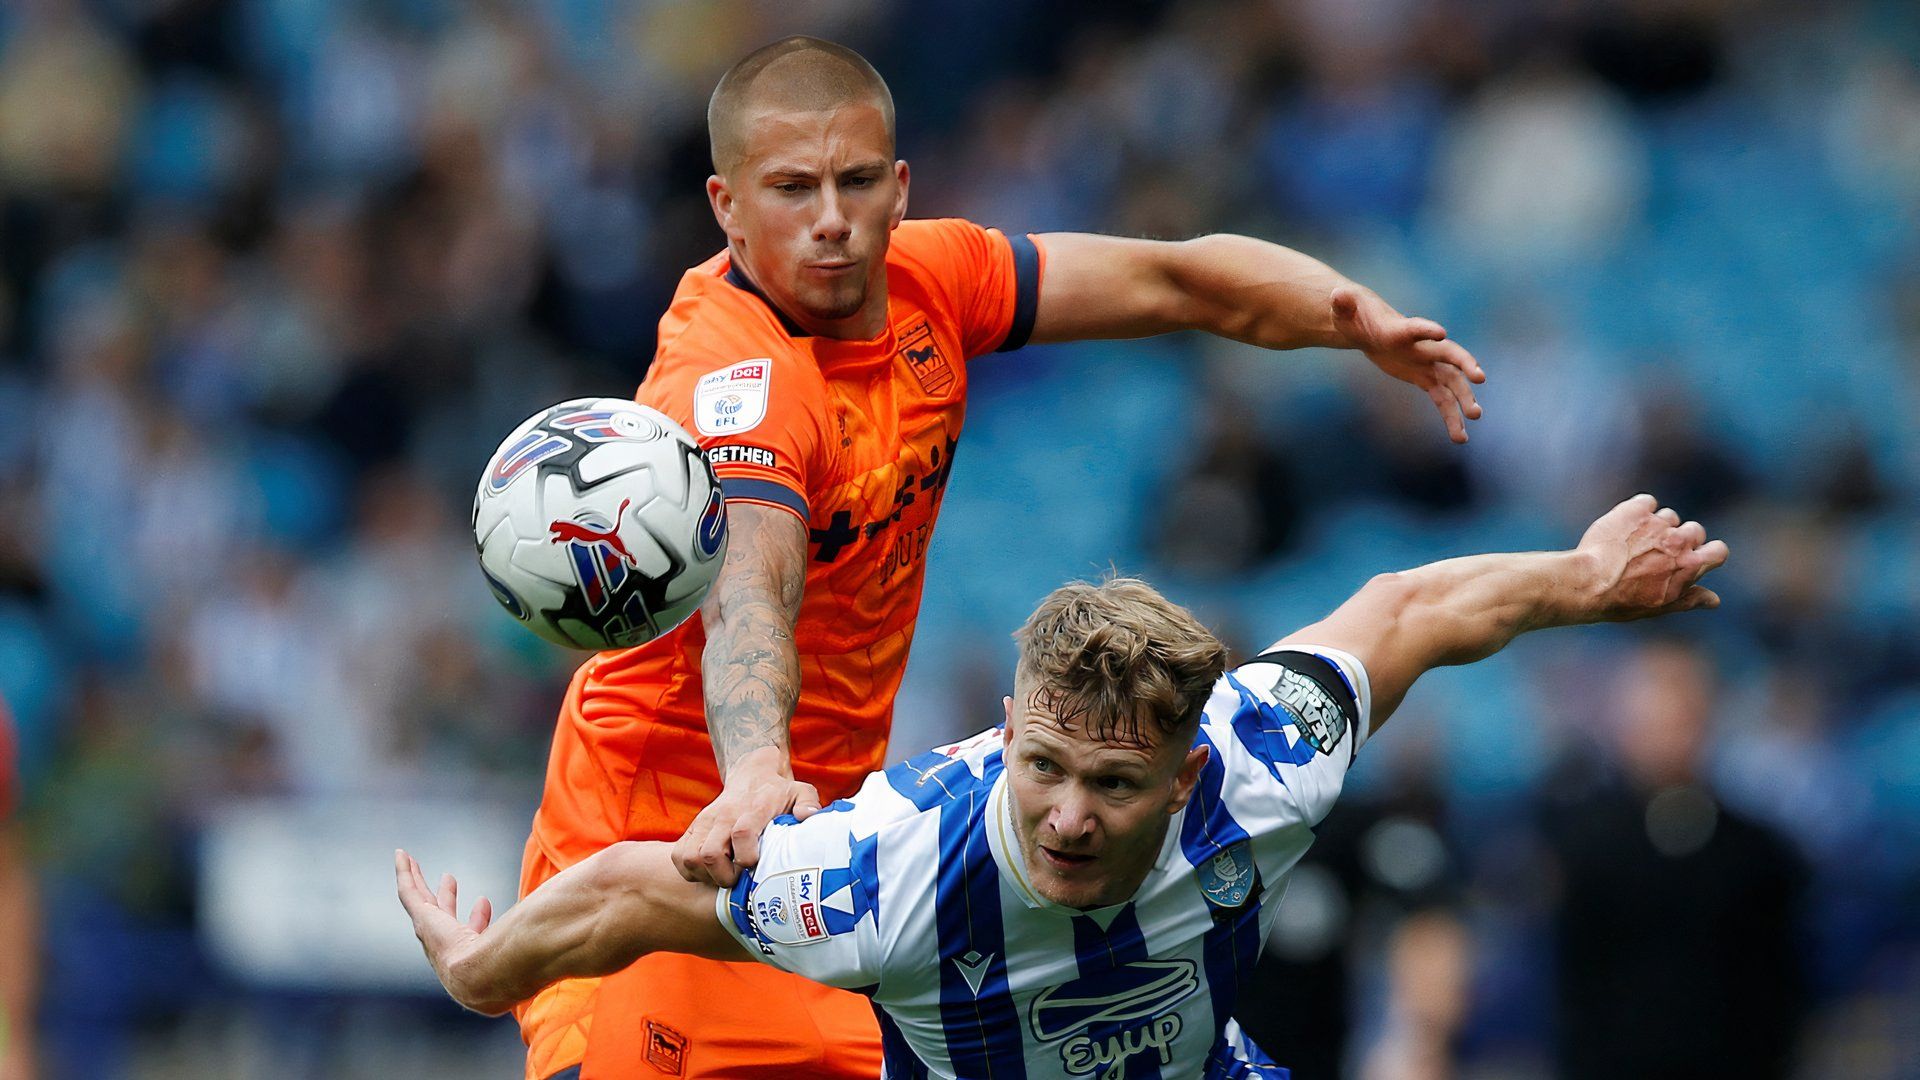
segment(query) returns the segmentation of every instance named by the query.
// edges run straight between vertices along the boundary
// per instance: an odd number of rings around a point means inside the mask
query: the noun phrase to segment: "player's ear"
[[[890,228],[897,228],[906,215],[910,174],[908,164],[903,160],[897,160],[894,165],[897,183],[894,204],[890,216]]]
[[[723,177],[716,174],[709,176],[706,185],[706,192],[717,223],[730,240],[739,240],[734,218],[734,202],[733,195],[727,182]]]
[[[1198,780],[1209,758],[1209,749],[1205,744],[1194,746],[1188,750],[1174,779],[1172,795],[1168,807],[1168,814],[1177,813],[1189,802]]]
[[[1014,699],[1010,696],[1003,696],[1003,708],[1005,719],[1003,730],[1003,743],[1009,744],[1012,736],[1013,714]]]

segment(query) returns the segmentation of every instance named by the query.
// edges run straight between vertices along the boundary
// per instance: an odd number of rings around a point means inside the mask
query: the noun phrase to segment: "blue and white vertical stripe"
[[[1371,717],[1366,675],[1356,658],[1326,648],[1267,655],[1224,676],[1207,706],[1200,736],[1211,755],[1190,804],[1173,819],[1153,872],[1130,903],[1087,913],[1052,905],[1032,889],[1015,835],[997,730],[902,763],[870,779],[856,796],[805,822],[770,826],[755,873],[719,898],[725,924],[768,963],[828,983],[869,992],[879,1012],[888,1077],[1269,1078],[1287,1075],[1243,1037],[1231,1018],[1242,982],[1256,961],[1291,869],[1313,840],[1312,829],[1330,808]],[[1301,675],[1335,689],[1343,719],[1301,719]],[[820,932],[756,922],[756,909],[792,921],[793,907],[818,895]]]

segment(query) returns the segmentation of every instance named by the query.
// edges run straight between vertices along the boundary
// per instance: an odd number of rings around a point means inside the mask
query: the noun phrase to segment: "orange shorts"
[[[756,963],[724,963],[675,954],[652,954],[610,977],[557,983],[516,1010],[529,1050],[526,1080],[547,1080],[560,1074],[582,1080],[658,1080],[663,1077],[824,1077],[871,1080],[881,1074],[882,1057],[877,1022],[866,997],[814,983]]]

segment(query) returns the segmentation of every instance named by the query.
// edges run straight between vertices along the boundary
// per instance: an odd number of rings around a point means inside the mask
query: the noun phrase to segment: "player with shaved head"
[[[907,220],[909,165],[896,156],[892,97],[873,66],[844,46],[797,36],[760,48],[724,74],[708,106],[714,170],[706,189],[727,248],[686,273],[660,325],[657,353],[637,396],[694,432],[722,481],[732,533],[724,569],[698,618],[644,648],[595,655],[576,673],[560,713],[545,788],[523,859],[522,894],[618,840],[674,841],[673,862],[687,880],[728,887],[758,861],[761,830],[780,814],[805,818],[883,765],[891,713],[915,628],[928,545],[961,434],[970,362],[1027,344],[1200,330],[1277,351],[1312,346],[1352,349],[1431,398],[1456,443],[1479,412],[1470,384],[1484,379],[1477,362],[1433,321],[1408,317],[1315,259],[1263,240],[1221,235],[1169,243],[1083,234],[1010,235],[961,220]],[[879,1032],[867,999],[765,968],[659,952],[609,976],[559,981],[516,1009],[529,1047],[527,1077],[879,1075]],[[802,924],[787,928],[803,942],[825,930]]]

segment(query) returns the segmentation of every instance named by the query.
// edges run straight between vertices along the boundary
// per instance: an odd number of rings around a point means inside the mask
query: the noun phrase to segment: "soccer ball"
[[[482,571],[497,600],[511,615],[545,639],[570,647],[597,650],[638,646],[671,631],[699,607],[722,566],[726,547],[726,521],[719,482],[692,438],[667,416],[629,399],[591,398],[566,401],[528,418],[500,444],[480,481],[473,506],[473,526]]]

